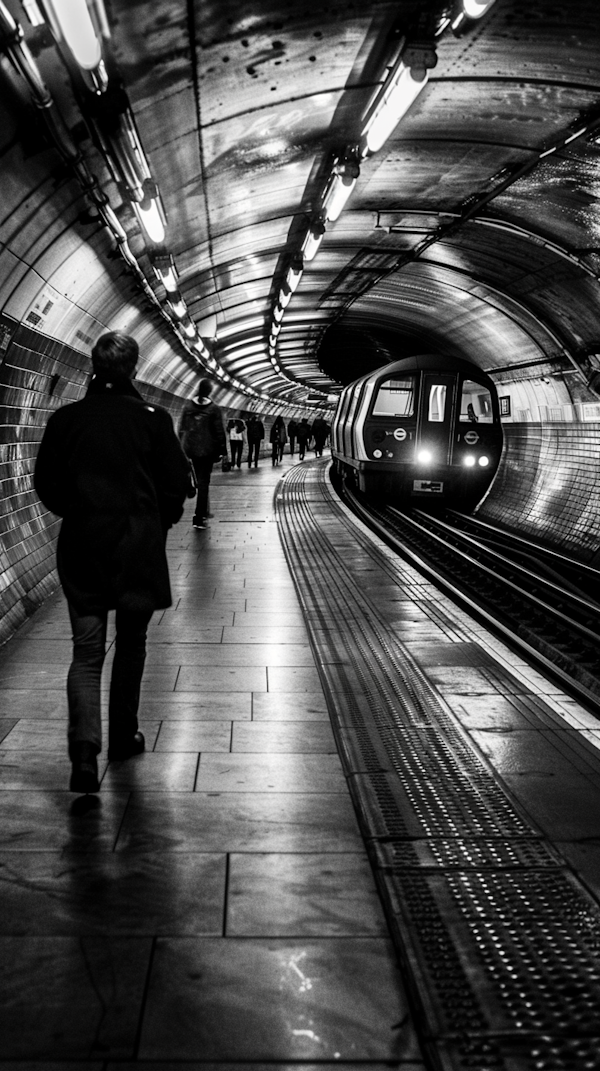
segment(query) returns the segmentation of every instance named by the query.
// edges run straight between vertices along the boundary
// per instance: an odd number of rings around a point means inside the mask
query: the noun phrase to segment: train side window
[[[396,378],[384,380],[379,386],[373,406],[372,416],[402,417],[410,417],[414,415],[415,390],[415,376],[407,376],[400,379]]]
[[[447,391],[447,384],[433,383],[430,388],[428,410],[428,421],[433,422],[444,422],[446,409]]]
[[[465,379],[462,385],[460,411],[460,421],[467,423],[493,423],[493,410],[491,393],[486,387],[474,381]]]

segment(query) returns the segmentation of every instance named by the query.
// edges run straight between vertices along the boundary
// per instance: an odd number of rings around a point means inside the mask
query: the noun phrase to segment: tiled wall
[[[85,354],[0,316],[0,460],[1,478],[0,515],[0,644],[5,642],[43,600],[58,585],[55,569],[55,543],[61,521],[45,510],[33,489],[32,475],[38,445],[50,413],[65,403],[77,400],[84,394],[89,378],[90,363]],[[170,409],[175,421],[184,402],[180,399],[157,388],[137,383],[144,398]]]
[[[478,514],[483,519],[503,524],[580,560],[600,565],[600,423],[504,424],[503,458],[494,483]]]

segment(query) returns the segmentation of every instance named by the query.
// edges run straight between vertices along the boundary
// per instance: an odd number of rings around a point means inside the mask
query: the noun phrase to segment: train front
[[[359,490],[390,502],[438,502],[470,510],[483,497],[497,469],[502,447],[502,435],[496,389],[486,374],[467,362],[457,359],[440,361],[438,357],[422,357],[395,363],[355,384],[352,402],[348,405],[345,432],[342,442],[343,466]]]

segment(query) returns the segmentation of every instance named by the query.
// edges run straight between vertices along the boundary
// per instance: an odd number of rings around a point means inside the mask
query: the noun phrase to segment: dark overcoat
[[[34,478],[35,489],[45,506],[63,519],[57,547],[57,569],[66,596],[80,614],[95,613],[114,608],[146,612],[172,605],[165,545],[166,530],[180,518],[189,484],[189,464],[176,437],[168,411],[145,403],[128,379],[95,377],[84,399],[61,408],[50,416],[38,453]]]

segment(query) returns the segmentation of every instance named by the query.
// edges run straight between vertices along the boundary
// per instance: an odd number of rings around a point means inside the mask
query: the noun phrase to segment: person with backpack
[[[187,403],[183,411],[179,431],[179,438],[184,451],[192,463],[197,483],[197,498],[193,522],[193,528],[206,530],[208,517],[208,494],[213,463],[227,453],[226,437],[220,408],[210,400],[211,382],[204,378],[199,381],[197,398]]]

